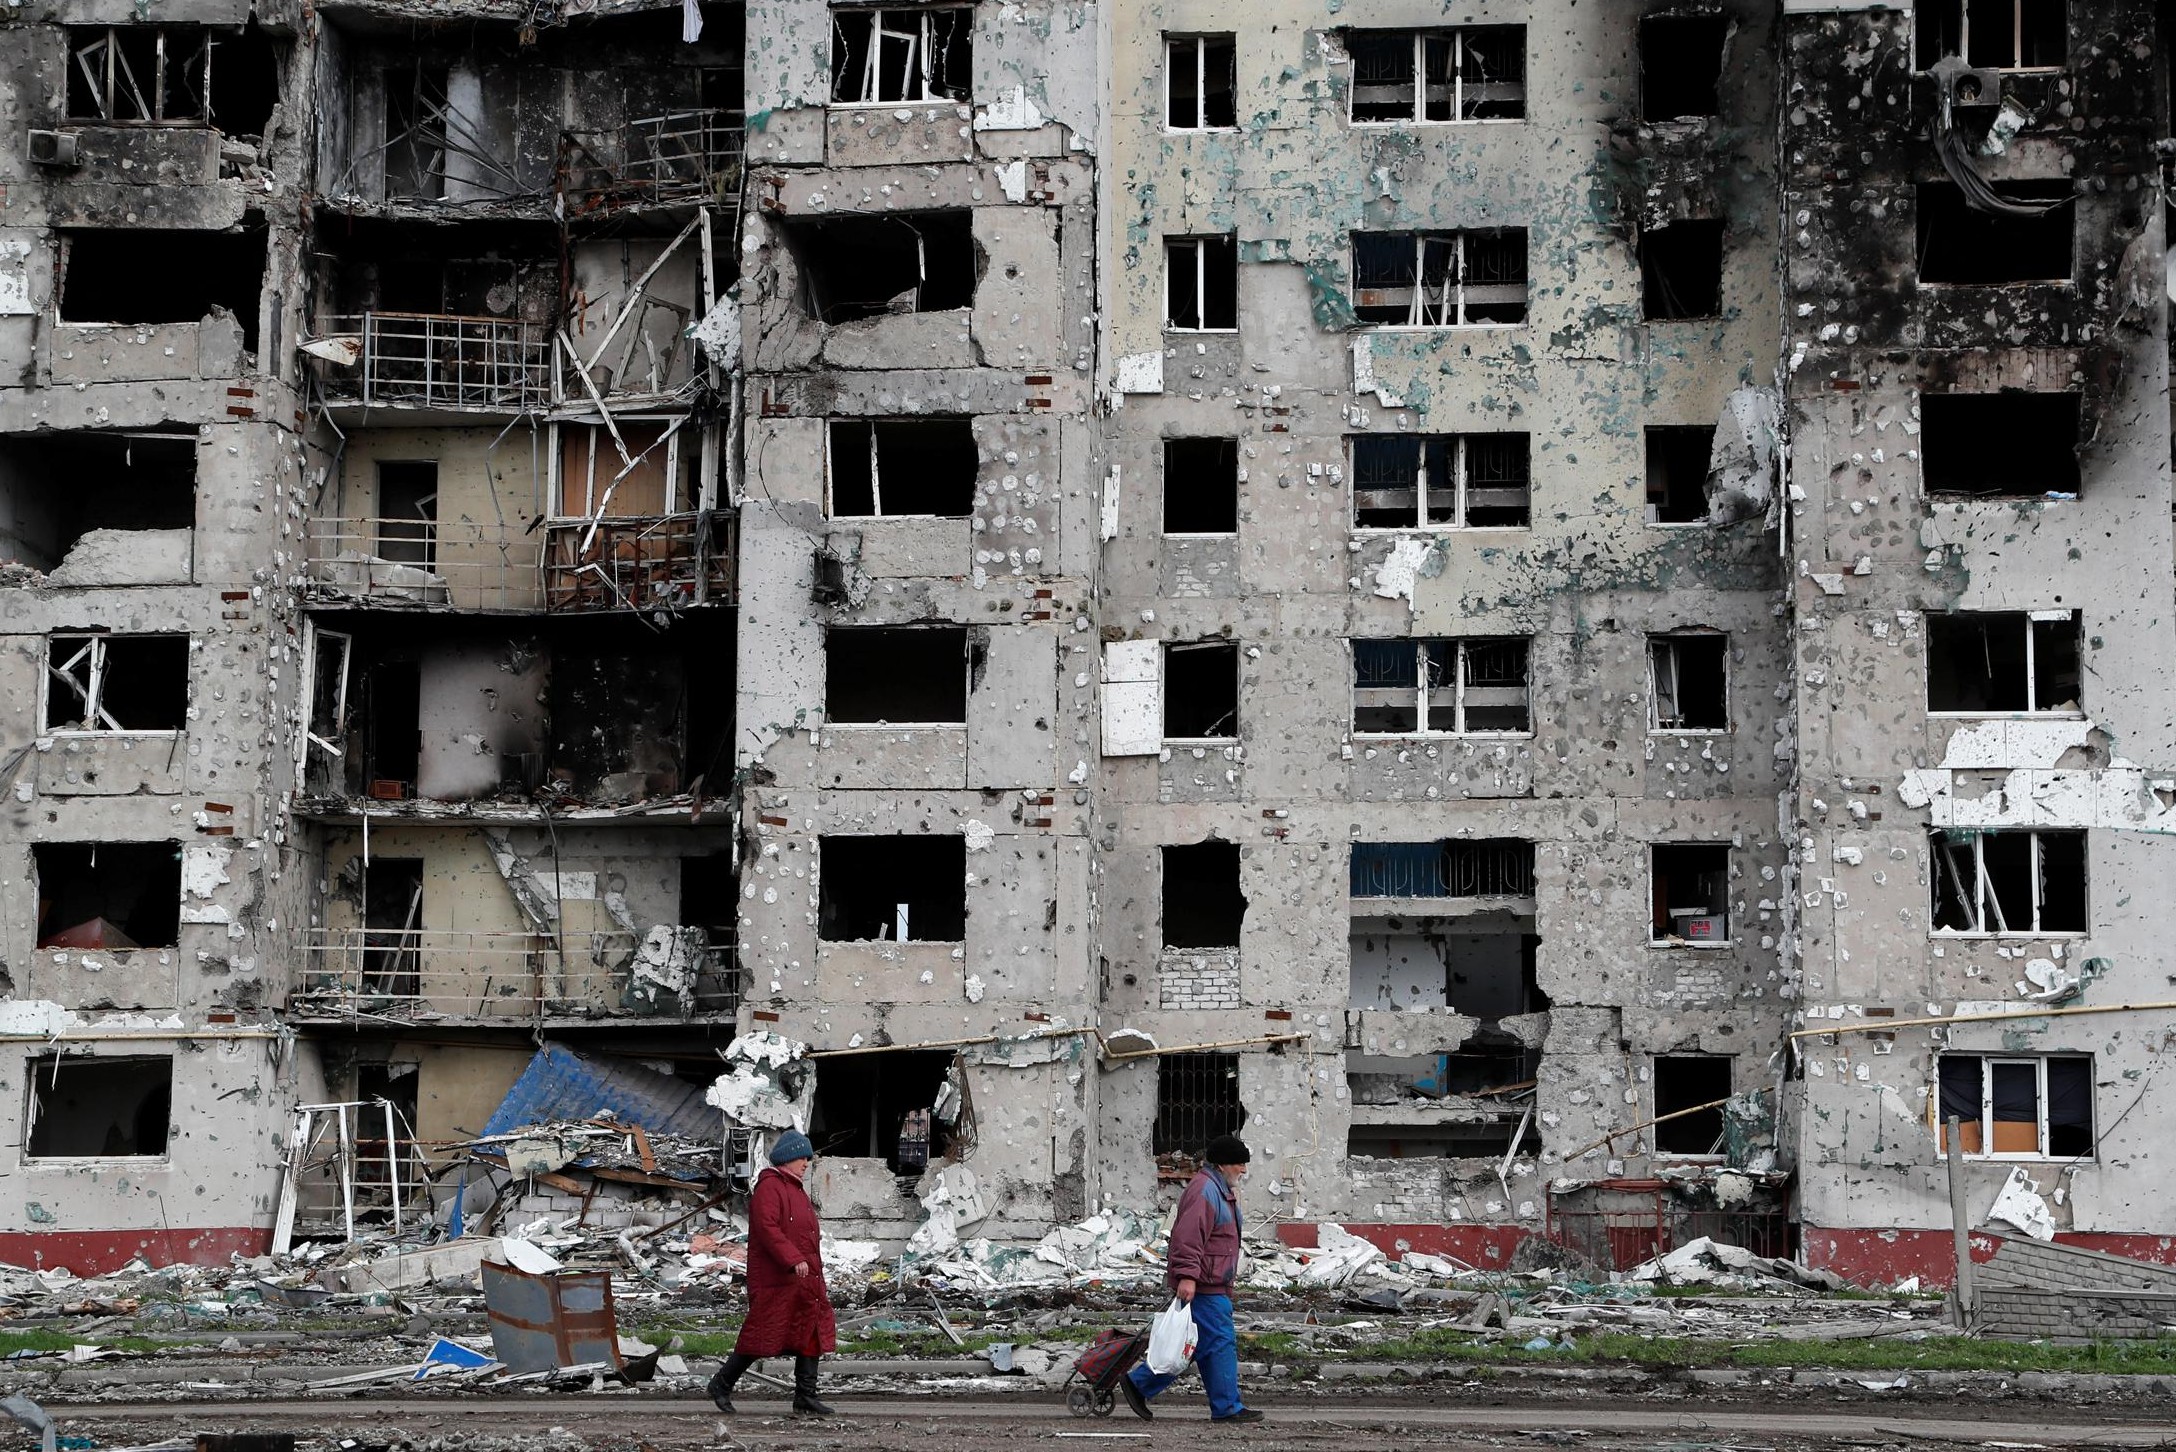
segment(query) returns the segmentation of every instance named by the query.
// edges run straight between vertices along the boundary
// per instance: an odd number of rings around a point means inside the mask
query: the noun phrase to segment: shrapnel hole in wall
[[[1239,673],[1239,646],[1233,641],[1172,642],[1165,646],[1163,701],[1165,739],[1183,741],[1224,741],[1238,737]]]
[[[1966,713],[2075,713],[2082,702],[2079,613],[2058,610],[2041,612],[1928,612],[1924,617],[1927,666],[1927,707],[1930,712]]]
[[[1986,212],[1968,205],[1961,189],[1949,182],[1921,182],[1916,189],[1917,282],[1921,285],[1993,285],[2017,283],[2067,283],[2073,281],[2077,217],[2071,182],[2059,180],[1995,183],[1992,188],[2007,201],[2051,206],[2030,216]]]
[[[135,228],[61,230],[62,262],[59,315],[64,322],[116,324],[162,324],[196,322],[222,310],[240,326],[245,349],[256,350],[260,300],[266,265],[266,231],[260,219],[233,231],[159,230],[150,234]],[[145,266],[147,238],[156,244],[160,265]]]
[[[1708,516],[1706,486],[1714,434],[1712,428],[1700,426],[1655,426],[1645,429],[1646,479],[1646,517],[1648,524],[1683,524],[1704,522]]]
[[[1240,887],[1240,856],[1237,844],[1212,839],[1194,844],[1169,844],[1162,846],[1162,937],[1165,948],[1237,948],[1248,903]]]
[[[45,842],[32,845],[32,860],[37,892],[37,947],[125,951],[134,948],[172,948],[178,943],[181,890],[181,848],[174,842]]]
[[[1711,944],[1729,941],[1728,888],[1730,847],[1725,844],[1687,843],[1654,843],[1650,849],[1652,896],[1651,940],[1658,944]]]
[[[955,517],[970,515],[974,506],[979,457],[970,421],[962,416],[906,419],[833,419],[828,427],[829,515],[840,518],[908,516]]]
[[[1176,438],[1163,441],[1162,509],[1164,533],[1175,535],[1235,533],[1238,519],[1238,445],[1235,438]]]
[[[1657,1055],[1652,1062],[1654,1115],[1659,1118],[1727,1098],[1733,1091],[1733,1059],[1728,1056],[1696,1054]],[[1719,1105],[1654,1124],[1654,1150],[1659,1154],[1704,1156],[1722,1153],[1725,1114]]]
[[[1702,319],[1721,315],[1721,282],[1725,228],[1721,219],[1679,219],[1665,227],[1641,227],[1638,244],[1642,283],[1643,314],[1648,320]]]
[[[47,638],[45,729],[98,732],[180,732],[188,726],[190,639],[184,635],[55,635]]]
[[[1642,117],[1650,123],[1711,117],[1720,114],[1719,98],[1725,46],[1730,32],[1730,19],[1722,14],[1646,15],[1639,23],[1640,104]]]
[[[971,213],[965,208],[917,213],[835,213],[817,217],[794,217],[779,221],[799,274],[798,300],[806,316],[829,325],[874,318],[971,307],[982,262],[973,238]]]
[[[1714,631],[1666,633],[1649,637],[1650,687],[1650,729],[1664,731],[1718,731],[1728,729],[1728,635]]]
[[[969,680],[969,631],[962,625],[923,625],[894,627],[831,627],[826,631],[825,720],[831,724],[907,724],[956,726],[965,723]]]
[[[173,1059],[169,1056],[59,1056],[36,1057],[27,1063],[28,1087],[26,1159],[164,1157],[168,1150],[172,1104]]]
[[[1986,393],[1930,392],[1920,396],[1920,451],[1923,488],[1928,495],[1952,495],[1979,498],[2020,498],[2075,497],[2080,491],[2080,397],[2077,393],[2006,390]]]
[[[41,570],[54,569],[84,535],[96,530],[146,531],[192,529],[196,518],[197,440],[193,431],[116,431],[0,435],[0,557]]]
[[[825,835],[819,841],[819,938],[829,941],[878,941],[959,942],[966,936],[965,839],[956,835],[873,836]]]

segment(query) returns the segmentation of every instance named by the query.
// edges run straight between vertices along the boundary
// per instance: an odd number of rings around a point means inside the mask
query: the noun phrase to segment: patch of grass
[[[177,1342],[130,1336],[82,1336],[42,1329],[0,1330],[0,1357],[20,1351],[56,1352],[67,1350],[77,1344],[87,1344],[118,1351],[146,1353],[169,1350],[197,1350],[209,1353],[214,1348],[193,1346],[189,1343]]]

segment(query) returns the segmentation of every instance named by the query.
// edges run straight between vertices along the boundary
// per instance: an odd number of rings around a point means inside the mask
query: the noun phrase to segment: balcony
[[[631,207],[708,202],[719,205],[737,205],[745,148],[745,120],[739,111],[709,107],[635,119],[612,129],[563,131],[557,187],[569,218],[605,214]]]
[[[371,407],[385,405],[460,411],[522,412],[545,407],[550,401],[550,335],[544,324],[497,317],[375,311],[334,318],[331,333],[309,345],[310,351],[329,364],[321,375],[328,400]]]
[[[308,523],[307,575],[318,594],[391,606],[441,606],[464,610],[534,610],[541,606],[538,542],[518,529],[493,523],[353,517],[312,519]]]
[[[547,608],[558,611],[678,608],[709,603],[730,604],[736,599],[737,516],[719,510],[645,517],[563,521],[548,524],[544,552],[544,591]]]

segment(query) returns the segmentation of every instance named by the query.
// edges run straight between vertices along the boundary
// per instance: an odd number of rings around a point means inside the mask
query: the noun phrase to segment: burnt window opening
[[[1928,614],[1924,617],[1927,659],[1927,707],[1930,712],[1973,714],[2077,714],[2082,696],[2079,612],[2057,611]]]
[[[1991,214],[1968,206],[1960,188],[1948,182],[1922,182],[1916,189],[1917,282],[1921,285],[1999,285],[2017,283],[2071,283],[2075,270],[2075,206],[2071,184],[2060,180],[1994,184],[1994,190],[2007,200],[2046,207],[2036,215]]]
[[[1349,30],[1342,37],[1351,62],[1350,120],[1359,124],[1432,123],[1519,119],[1525,116],[1525,29],[1518,26],[1471,26],[1445,30]]]
[[[1730,23],[1726,15],[1652,15],[1641,19],[1639,33],[1641,116],[1650,123],[1720,115],[1720,86]]]
[[[1707,1156],[1723,1153],[1724,1115],[1720,1101],[1731,1097],[1733,1061],[1729,1056],[1701,1055],[1655,1056],[1653,1063],[1654,1138],[1656,1154]]]
[[[1936,830],[1929,836],[1934,929],[1937,934],[2021,937],[2082,934],[2089,931],[2087,907],[2087,856],[2085,831],[1977,830]]]
[[[1166,37],[1166,127],[1172,130],[1230,129],[1236,126],[1236,61],[1235,36],[1226,34]]]
[[[1162,492],[1163,532],[1168,535],[1204,535],[1231,534],[1237,532],[1239,469],[1237,440],[1228,438],[1181,438],[1164,440]]]
[[[1235,331],[1237,327],[1237,250],[1234,236],[1170,237],[1165,240],[1166,287],[1165,330],[1170,331]]]
[[[2087,1055],[2014,1056],[1944,1053],[1939,1057],[1938,1078],[1940,1103],[1938,1131],[1942,1153],[1949,1153],[1949,1120],[1956,1119],[1960,1147],[1967,1158],[2087,1158],[2095,1153],[2093,1060]]]
[[[1926,494],[1989,498],[2074,498],[2080,490],[2080,397],[2077,393],[2005,391],[1992,393],[1926,393],[1920,398],[1920,446],[1922,483]]]
[[[808,1133],[818,1156],[883,1160],[893,1174],[918,1175],[950,1148],[951,1125],[937,1117],[957,1060],[953,1052],[902,1049],[829,1057],[817,1075]]]
[[[969,8],[851,9],[833,8],[832,77],[831,100],[838,104],[905,104],[971,100],[973,10]]]
[[[377,493],[376,550],[381,559],[428,569],[435,569],[439,463],[435,461],[378,460],[377,465]]]
[[[954,835],[840,836],[822,836],[819,849],[819,938],[828,941],[959,942],[965,938],[965,838]]]
[[[69,26],[65,120],[119,125],[212,125],[233,136],[261,135],[278,97],[278,61],[274,41],[254,21],[239,31],[215,31],[199,26]]]
[[[781,224],[799,273],[798,301],[807,317],[830,325],[881,317],[964,309],[972,305],[978,278],[978,255],[972,232],[971,212],[964,209],[898,214],[848,213],[787,219]]]
[[[32,848],[38,910],[37,947],[102,950],[172,949],[178,944],[181,889],[181,847],[174,842],[100,842],[96,843],[35,843]]]
[[[1158,1058],[1156,1114],[1151,1139],[1151,1153],[1158,1157],[1174,1155],[1198,1162],[1211,1141],[1225,1134],[1237,1134],[1244,1126],[1248,1114],[1241,1100],[1237,1054],[1198,1052],[1164,1054]]]
[[[1165,645],[1163,705],[1165,739],[1184,741],[1230,741],[1238,737],[1239,647],[1235,642],[1213,640]]]
[[[1469,1121],[1440,1120],[1405,1124],[1354,1124],[1348,1129],[1347,1158],[1358,1159],[1477,1158],[1500,1160],[1508,1154],[1539,1155],[1543,1147],[1540,1135],[1530,1118],[1523,1116]],[[1514,1071],[1492,1065],[1481,1077],[1490,1077],[1492,1086],[1516,1081],[1499,1077]]]
[[[1651,940],[1657,945],[1715,945],[1729,942],[1728,896],[1730,847],[1725,844],[1701,844],[1657,843],[1650,846],[1652,901]]]
[[[1352,233],[1354,308],[1358,321],[1371,326],[1430,328],[1520,324],[1526,320],[1528,301],[1527,234],[1524,228],[1463,231]]]
[[[47,731],[122,732],[178,732],[187,728],[190,640],[187,635],[55,635],[48,637],[45,724]]]
[[[407,66],[391,68],[383,75],[385,143],[383,157],[385,195],[391,200],[439,200],[445,198],[452,125],[449,66],[416,57]]]
[[[94,531],[190,530],[195,525],[197,440],[192,430],[13,434],[0,439],[0,557],[46,572],[59,565],[77,543]]]
[[[1359,529],[1479,528],[1525,528],[1530,524],[1531,491],[1530,437],[1523,433],[1479,433],[1452,435],[1365,434],[1350,436],[1354,528]]]
[[[1709,516],[1706,489],[1714,432],[1711,428],[1696,426],[1649,427],[1645,433],[1646,475],[1646,515],[1648,524],[1703,524]]]
[[[1527,641],[1512,638],[1441,640],[1353,640],[1353,732],[1364,735],[1450,734],[1455,735],[1523,734],[1530,729]]]
[[[825,721],[831,725],[964,725],[969,687],[969,630],[962,625],[900,627],[831,627],[826,634]]]
[[[360,673],[360,701],[354,703],[364,727],[363,780],[357,784],[371,798],[397,800],[415,797],[421,758],[421,671],[419,662],[411,659],[378,661]]]
[[[1350,861],[1350,894],[1354,899],[1496,897],[1526,899],[1534,897],[1534,848],[1532,842],[1519,839],[1451,839],[1410,843],[1353,843]]]
[[[1240,888],[1240,851],[1235,843],[1211,839],[1195,844],[1162,846],[1162,942],[1166,948],[1238,948],[1247,901]]]
[[[2067,0],[1932,0],[1914,7],[1912,21],[1917,40],[1917,67],[1928,70],[1945,56],[1961,56],[1974,69],[2057,69],[2068,62]]]
[[[829,426],[830,515],[838,518],[907,516],[964,517],[973,512],[980,462],[971,421],[966,418],[926,418],[859,420],[834,419]]]
[[[25,1159],[119,1158],[163,1158],[168,1153],[172,1099],[173,1059],[169,1056],[68,1056],[43,1056],[29,1061]]]
[[[1720,732],[1728,729],[1728,635],[1711,631],[1694,631],[1649,636],[1650,692],[1650,730],[1662,732]]]
[[[1642,280],[1643,313],[1647,320],[1701,319],[1719,316],[1725,226],[1720,219],[1685,219],[1662,228],[1640,228],[1638,246]]]
[[[223,311],[241,327],[244,348],[256,349],[258,316],[266,263],[266,232],[260,221],[231,232],[127,228],[62,230],[58,317],[65,322],[112,324],[158,324],[196,322]],[[156,249],[156,265],[147,265],[146,247]]]

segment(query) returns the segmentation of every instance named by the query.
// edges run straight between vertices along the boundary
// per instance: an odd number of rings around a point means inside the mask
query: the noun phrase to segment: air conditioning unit
[[[1964,68],[1954,71],[1948,78],[1951,105],[1956,106],[1997,106],[2002,100],[2003,74],[2000,70]]]
[[[28,133],[28,158],[35,165],[60,168],[73,168],[79,165],[78,138],[75,134],[32,128]]]

